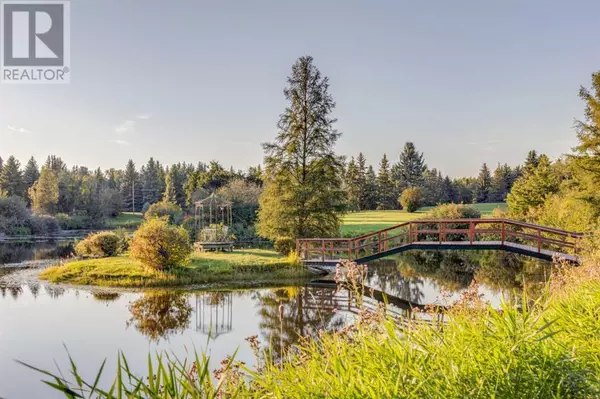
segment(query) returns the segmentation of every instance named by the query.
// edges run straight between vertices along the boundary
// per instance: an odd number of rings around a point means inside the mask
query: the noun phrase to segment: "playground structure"
[[[197,235],[194,247],[202,251],[210,250],[233,251],[233,237],[229,230],[232,223],[232,203],[213,194],[202,200],[195,202],[194,213],[195,230]]]

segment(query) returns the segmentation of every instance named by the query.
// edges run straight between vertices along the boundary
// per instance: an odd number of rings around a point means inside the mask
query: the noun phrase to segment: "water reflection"
[[[232,331],[233,327],[233,292],[207,292],[195,295],[196,332],[197,331],[210,336],[212,340],[221,335]]]
[[[255,297],[258,301],[261,333],[264,341],[269,344],[275,356],[279,357],[285,349],[297,343],[301,337],[313,336],[320,330],[331,330],[340,328],[345,325],[345,319],[342,313],[336,311],[337,305],[330,300],[336,290],[331,288],[325,289],[305,286],[303,287],[292,287],[256,292]]]
[[[95,370],[106,356],[112,365],[119,350],[126,350],[132,370],[141,373],[145,371],[148,351],[176,351],[178,356],[185,357],[184,348],[207,348],[211,356],[211,369],[219,367],[218,362],[238,349],[237,358],[250,366],[254,364],[254,355],[243,339],[258,334],[261,341],[277,357],[304,337],[311,337],[323,330],[329,331],[341,328],[356,318],[355,298],[347,291],[338,289],[332,281],[313,281],[309,285],[240,291],[149,291],[144,293],[107,290],[88,291],[47,284],[31,278],[19,279],[18,274],[29,274],[18,269],[0,268],[0,393],[0,397],[50,397],[45,386],[31,384],[32,375],[25,368],[15,367],[13,359],[20,359],[52,369],[52,359],[64,358],[64,342],[85,368]],[[385,291],[389,305],[387,311],[399,321],[418,315],[410,309],[420,304],[435,303],[443,291],[458,293],[475,280],[485,287],[486,299],[496,300],[508,294],[520,295],[524,290],[532,299],[550,271],[550,263],[516,254],[495,251],[487,252],[412,251],[370,263],[366,285],[374,289],[362,298],[363,305],[372,309],[378,306]]]
[[[547,261],[504,251],[421,251],[415,250],[369,263],[369,278],[367,285],[415,303],[431,303],[435,301],[426,291],[427,285],[435,284],[441,290],[451,293],[456,293],[465,289],[474,281],[484,286],[488,290],[497,294],[515,293],[522,294],[525,290],[530,297],[538,296],[552,269],[552,263]]]
[[[67,240],[65,241],[49,241],[39,242],[29,241],[7,242],[0,242],[0,264],[14,264],[27,261],[38,261],[52,259],[57,259],[69,257],[73,255],[74,247],[74,240]]]
[[[131,315],[127,325],[132,325],[142,334],[153,340],[157,340],[161,338],[167,338],[171,335],[182,332],[189,327],[192,308],[188,301],[188,294],[168,291],[146,293],[140,298],[130,303],[129,308]]]

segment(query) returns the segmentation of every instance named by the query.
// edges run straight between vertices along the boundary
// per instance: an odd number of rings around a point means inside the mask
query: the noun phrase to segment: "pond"
[[[332,330],[340,328],[353,320],[356,310],[348,301],[349,294],[323,279],[300,285],[243,290],[195,291],[103,291],[62,287],[43,283],[35,278],[36,270],[0,268],[0,398],[61,398],[40,382],[41,375],[13,362],[18,359],[39,367],[56,371],[55,361],[68,374],[68,361],[65,346],[77,362],[82,374],[91,380],[104,358],[108,358],[105,383],[112,382],[118,350],[123,350],[133,369],[145,372],[148,352],[169,351],[181,357],[197,348],[206,350],[211,357],[211,370],[217,368],[220,361],[238,349],[236,358],[252,365],[255,357],[244,339],[256,334],[263,345],[270,345],[276,356],[285,348],[298,342],[299,336],[310,336],[319,330]],[[439,303],[442,296],[457,296],[475,279],[481,283],[478,291],[495,306],[504,298],[518,297],[525,289],[530,297],[535,296],[550,272],[550,263],[514,254],[496,251],[411,251],[370,263],[367,286],[389,294],[391,310],[398,315],[406,314],[406,305]],[[365,298],[366,305],[377,306],[375,299]]]

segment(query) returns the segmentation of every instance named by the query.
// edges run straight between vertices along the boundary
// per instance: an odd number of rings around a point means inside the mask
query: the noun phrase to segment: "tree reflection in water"
[[[423,303],[423,295],[421,291],[424,279],[429,279],[445,290],[456,292],[468,287],[474,280],[497,293],[515,292],[520,294],[525,290],[530,298],[539,295],[541,288],[551,273],[552,263],[534,258],[504,251],[452,251],[414,250],[373,262],[369,264],[369,275],[370,279],[367,285],[376,287],[387,293],[418,303]]]
[[[289,287],[266,291],[256,292],[255,297],[258,301],[260,308],[258,313],[261,318],[260,325],[262,335],[265,343],[269,346],[274,356],[281,357],[289,347],[295,344],[303,337],[313,336],[320,330],[334,330],[345,326],[345,320],[341,312],[337,312],[335,302],[330,298],[335,292],[331,289],[321,289],[313,287]]]
[[[153,340],[166,339],[170,335],[184,331],[189,326],[192,308],[188,301],[188,294],[179,292],[162,291],[145,293],[142,297],[130,303],[129,308],[132,316],[126,325],[134,325],[139,332]]]

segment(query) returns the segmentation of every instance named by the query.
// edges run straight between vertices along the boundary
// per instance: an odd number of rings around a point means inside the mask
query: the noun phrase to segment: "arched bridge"
[[[313,238],[297,239],[296,248],[305,265],[334,265],[345,259],[362,263],[411,249],[498,249],[511,251],[550,260],[557,256],[572,262],[578,263],[577,248],[583,234],[506,219],[461,219],[427,220],[423,219],[404,223],[354,238]]]

